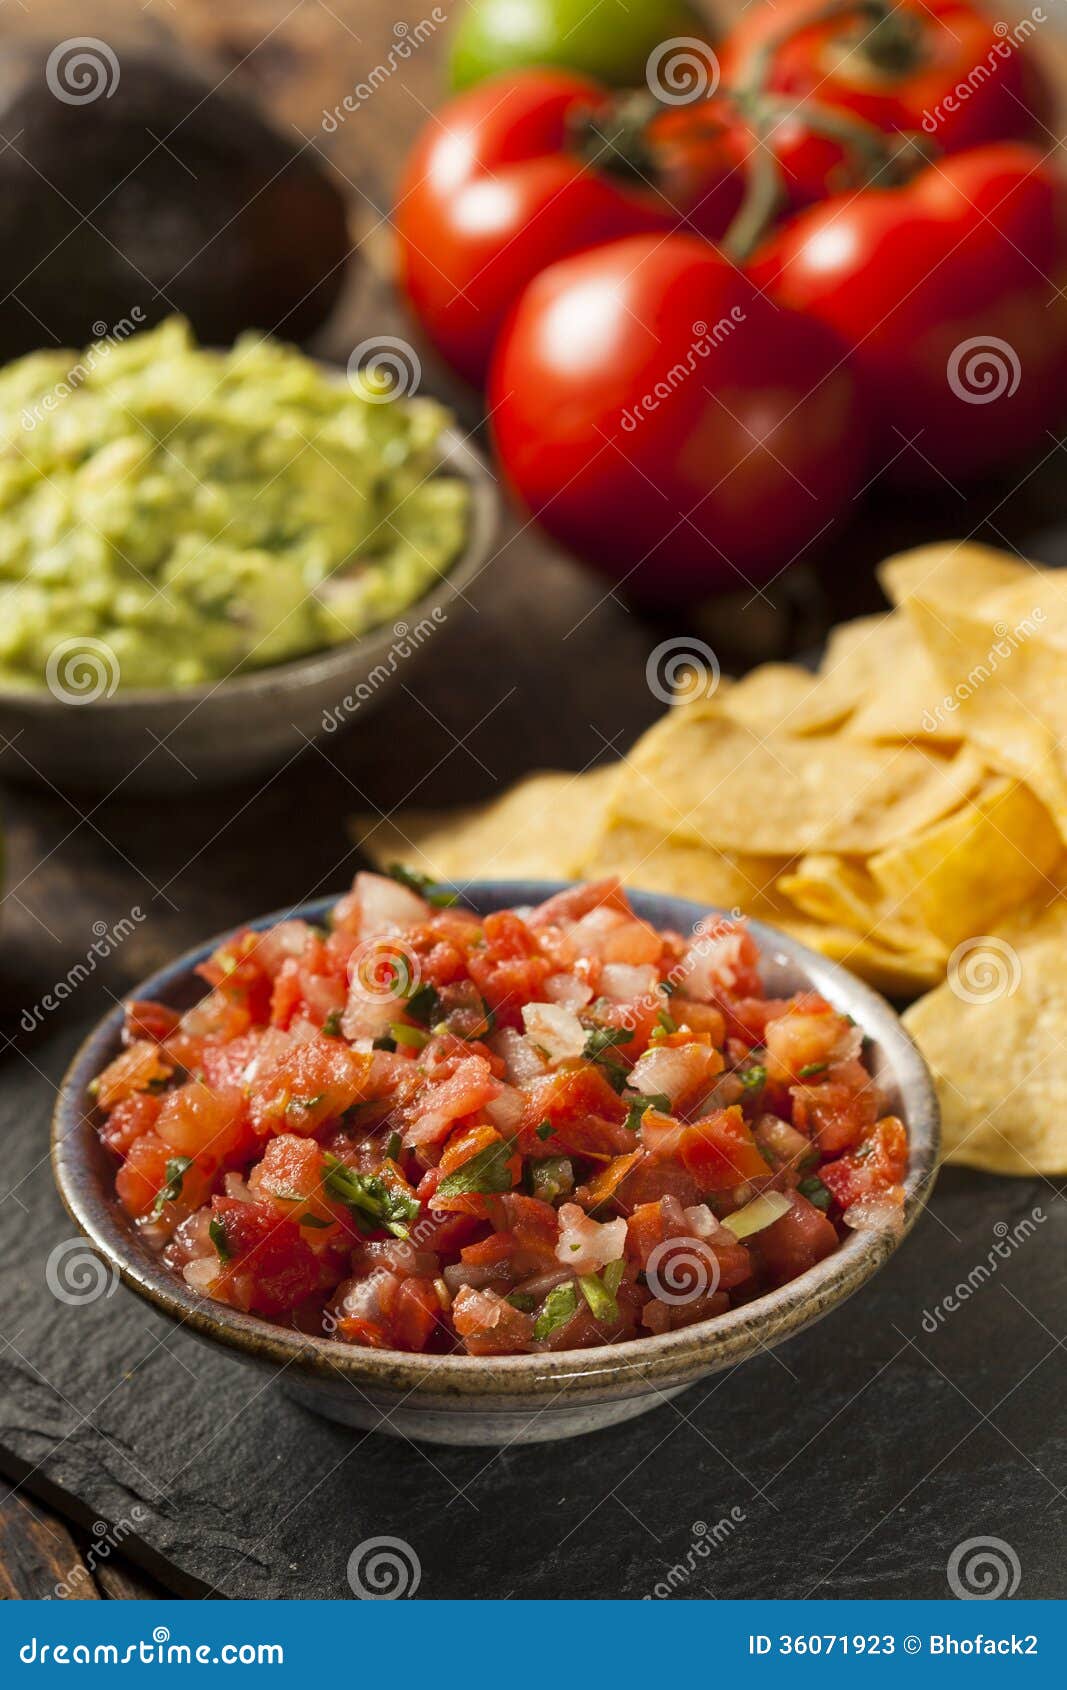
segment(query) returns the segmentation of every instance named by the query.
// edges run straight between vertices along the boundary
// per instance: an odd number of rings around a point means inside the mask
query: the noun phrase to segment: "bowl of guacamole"
[[[461,438],[447,409],[429,397],[393,395],[373,372],[333,370],[270,338],[248,334],[225,351],[199,347],[182,319],[72,352],[34,352],[0,370],[0,728],[19,745],[0,759],[6,772],[146,786],[132,753],[165,733],[169,750],[201,778],[218,779],[267,767],[293,747],[281,719],[311,738],[335,729],[386,690],[391,660],[397,673],[426,635],[440,627],[488,552],[495,513],[495,486],[479,455]]]

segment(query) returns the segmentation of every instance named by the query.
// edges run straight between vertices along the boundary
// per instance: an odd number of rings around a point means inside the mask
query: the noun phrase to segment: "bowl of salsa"
[[[241,1352],[310,1406],[350,1424],[445,1442],[489,1444],[565,1437],[637,1415],[706,1374],[788,1337],[854,1292],[889,1258],[922,1210],[935,1174],[939,1125],[929,1073],[890,1006],[866,985],[772,928],[671,897],[629,891],[614,880],[578,885],[482,882],[454,891],[398,875],[359,874],[345,895],[259,920],[178,960],[107,1017],[79,1052],[59,1094],[52,1147],[58,1186],[72,1216],[135,1291],[212,1342]]]

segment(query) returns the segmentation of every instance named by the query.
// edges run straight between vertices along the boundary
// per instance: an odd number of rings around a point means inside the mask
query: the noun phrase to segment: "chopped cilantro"
[[[583,1056],[590,1061],[600,1061],[606,1053],[621,1045],[630,1043],[634,1037],[633,1032],[623,1028],[609,1027],[598,1027],[589,1032],[583,1051]]]
[[[401,1134],[395,1130],[390,1135],[386,1145],[386,1156],[391,1160],[396,1161],[401,1153],[403,1145]]]
[[[342,1012],[338,1009],[333,1009],[327,1016],[322,1025],[322,1032],[324,1036],[335,1038],[341,1036],[341,1028]]]
[[[749,1067],[738,1072],[738,1078],[745,1090],[752,1091],[762,1088],[766,1084],[767,1076],[767,1069],[761,1064],[754,1064]]]
[[[805,1079],[823,1073],[827,1070],[828,1064],[826,1061],[809,1063],[805,1065],[798,1070],[798,1078]]]
[[[216,1216],[210,1221],[208,1229],[209,1237],[215,1248],[221,1262],[225,1264],[231,1259],[231,1252],[228,1245],[225,1228],[222,1221]]]
[[[184,1175],[193,1162],[193,1158],[188,1156],[180,1156],[168,1159],[165,1165],[164,1184],[159,1188],[151,1214],[151,1219],[155,1220],[159,1218],[166,1203],[177,1200],[181,1196]]]
[[[325,1093],[320,1093],[309,1096],[293,1096],[286,1105],[286,1114],[310,1111],[324,1101]]]
[[[532,1294],[516,1291],[509,1294],[505,1299],[510,1305],[524,1313],[532,1313],[537,1306],[537,1299]]]
[[[657,1014],[657,1028],[661,1031],[663,1035],[669,1035],[678,1032],[678,1025],[666,1010],[660,1009]]]
[[[429,903],[437,907],[448,907],[458,902],[458,894],[441,888],[435,880],[416,871],[408,869],[399,863],[392,863],[385,872],[400,884],[421,896]]]
[[[539,1125],[536,1129],[536,1136],[543,1141],[547,1140],[554,1133],[554,1128],[551,1121],[546,1118]]]
[[[389,1185],[380,1176],[363,1174],[327,1152],[324,1159],[326,1171],[323,1183],[326,1190],[349,1208],[358,1224],[369,1222],[375,1227],[383,1227],[401,1240],[409,1235],[407,1223],[417,1216],[420,1206],[419,1201],[401,1189]]]
[[[444,1197],[475,1193],[497,1193],[512,1190],[511,1170],[508,1165],[515,1152],[513,1144],[507,1140],[490,1144],[444,1178],[438,1186],[435,1196]]]
[[[828,1209],[832,1201],[832,1194],[820,1178],[813,1175],[806,1178],[799,1182],[797,1188],[798,1192],[817,1208],[824,1211]]]
[[[554,1288],[545,1299],[534,1328],[534,1338],[540,1342],[569,1321],[577,1310],[577,1291],[573,1282],[568,1282]]]
[[[442,1008],[439,996],[434,986],[428,983],[419,986],[405,1002],[405,1012],[409,1019],[424,1027],[430,1027],[441,1019]]]
[[[372,1049],[393,1052],[397,1049],[395,1039],[389,1036],[381,1036],[376,1038],[372,1042]]]
[[[672,1111],[671,1099],[665,1094],[642,1094],[628,1100],[628,1113],[625,1125],[628,1130],[636,1133],[642,1124],[644,1113],[650,1108],[669,1115]]]
[[[333,1224],[329,1219],[318,1216],[313,1213],[309,1212],[299,1217],[298,1224],[303,1227],[308,1227],[318,1230],[328,1229]]]

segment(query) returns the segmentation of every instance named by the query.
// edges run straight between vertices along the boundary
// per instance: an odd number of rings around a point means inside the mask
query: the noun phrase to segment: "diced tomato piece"
[[[169,1228],[202,1205],[208,1197],[217,1169],[217,1162],[211,1157],[197,1158],[185,1169],[173,1169],[177,1153],[150,1129],[134,1141],[116,1177],[116,1188],[120,1202],[133,1219],[155,1218],[157,1199],[170,1181],[169,1167],[174,1171],[181,1188],[177,1196],[161,1205],[158,1219]]]
[[[325,1162],[321,1147],[312,1139],[289,1133],[269,1139],[261,1159],[249,1176],[249,1188],[258,1201],[272,1204],[278,1212],[296,1222],[316,1255],[346,1239],[350,1243],[355,1229],[342,1205],[332,1199],[324,1187]]]
[[[687,998],[713,1003],[723,996],[732,997],[756,996],[760,991],[759,949],[746,925],[723,918],[708,917],[704,925],[706,931],[697,933],[674,973],[680,992]]]
[[[494,1291],[464,1287],[456,1294],[451,1311],[453,1324],[468,1353],[474,1355],[520,1353],[533,1348],[533,1320],[530,1315],[516,1308]]]
[[[279,1216],[273,1206],[216,1196],[212,1201],[213,1214],[220,1227],[228,1260],[222,1264],[221,1285],[228,1299],[242,1308],[272,1317],[286,1313],[324,1287],[322,1268],[294,1222]]]
[[[896,1116],[887,1116],[874,1125],[857,1149],[839,1159],[828,1162],[819,1170],[820,1177],[844,1210],[864,1197],[879,1195],[901,1184],[907,1171],[909,1149],[907,1131],[903,1123]]]
[[[448,1078],[425,1087],[407,1112],[410,1122],[404,1134],[405,1145],[416,1146],[438,1144],[448,1136],[456,1122],[482,1108],[497,1097],[502,1089],[501,1083],[495,1078],[485,1057],[469,1056],[458,1064]]]
[[[100,1074],[95,1085],[96,1101],[99,1107],[107,1113],[126,1097],[170,1078],[174,1070],[163,1058],[155,1041],[145,1039],[136,1041],[111,1062]]]
[[[319,1037],[297,1046],[250,1089],[250,1110],[252,1122],[260,1133],[284,1131],[311,1134],[330,1120],[344,1113],[352,1104],[370,1098],[371,1056],[352,1050],[342,1039]]]
[[[238,1090],[217,1091],[202,1082],[191,1081],[166,1093],[156,1124],[156,1132],[175,1154],[212,1157],[219,1166],[238,1166],[245,1162],[256,1146],[256,1138],[248,1119],[245,1099]]]
[[[695,1297],[691,1302],[668,1304],[653,1296],[646,1303],[642,1312],[641,1323],[646,1329],[656,1335],[686,1327],[725,1312],[730,1306],[730,1295],[724,1291],[717,1291],[712,1293]]]
[[[697,1181],[704,1193],[725,1190],[750,1180],[770,1177],[772,1170],[761,1154],[739,1106],[733,1105],[687,1125],[651,1109],[645,1113],[641,1131],[644,1144],[654,1157],[678,1159]]]
[[[441,1305],[433,1282],[416,1276],[403,1279],[398,1292],[393,1322],[396,1346],[404,1351],[419,1352],[425,1349],[442,1319]]]
[[[854,1145],[865,1136],[878,1117],[880,1101],[876,1082],[858,1059],[851,1059],[828,1068],[824,1078],[812,1079],[791,1089],[794,1123],[799,1129],[815,1139],[823,1156],[834,1156]]]
[[[595,909],[607,908],[632,917],[633,911],[628,897],[618,877],[606,877],[567,889],[552,896],[534,910],[529,917],[529,925],[534,928],[557,926],[577,921]]]
[[[573,1069],[564,1069],[533,1082],[526,1091],[524,1112],[518,1130],[518,1143],[524,1154],[543,1156],[567,1152],[591,1155],[618,1155],[634,1148],[633,1134],[624,1126],[627,1108],[596,1065],[587,1064]],[[537,1130],[548,1121],[552,1132],[541,1138]]]
[[[790,1194],[791,1208],[789,1212],[754,1236],[753,1243],[774,1284],[784,1284],[811,1267],[835,1250],[839,1242],[837,1232],[828,1217],[797,1191]]]
[[[125,1006],[124,1035],[129,1042],[145,1039],[161,1043],[174,1031],[180,1020],[179,1012],[155,1000],[129,1000]]]
[[[136,1092],[118,1102],[106,1119],[100,1130],[101,1139],[111,1151],[121,1156],[126,1156],[135,1140],[153,1127],[162,1105],[162,1098],[153,1092]]]
[[[862,1037],[849,1020],[820,1000],[816,1000],[818,1007],[809,1007],[810,999],[800,998],[785,1013],[767,1022],[764,1039],[766,1050],[765,1066],[771,1083],[796,1084],[813,1077],[833,1063],[842,1061],[854,1055]]]
[[[484,949],[471,951],[467,960],[471,977],[501,1025],[521,1026],[521,1005],[543,997],[544,982],[553,970],[552,962],[540,953],[535,937],[525,923],[511,911],[491,913],[484,921]]]

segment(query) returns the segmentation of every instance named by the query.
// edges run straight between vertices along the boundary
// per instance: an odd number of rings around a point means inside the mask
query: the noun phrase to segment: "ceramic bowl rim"
[[[448,570],[436,578],[420,597],[396,612],[395,618],[351,640],[283,662],[188,687],[120,688],[112,695],[75,704],[83,712],[118,713],[188,704],[191,708],[212,699],[220,702],[239,698],[251,701],[279,692],[287,693],[320,683],[341,682],[350,671],[371,667],[390,650],[400,637],[396,626],[425,618],[452,594],[461,595],[488,563],[499,518],[499,495],[495,477],[486,458],[459,428],[450,424],[441,431],[439,471],[452,471],[470,486],[472,498],[470,517],[465,543]],[[0,708],[15,709],[41,718],[71,709],[71,703],[55,697],[45,686],[16,687],[0,685]]]
[[[117,1050],[123,1014],[120,1004],[104,1017],[79,1047],[59,1089],[53,1119],[51,1151],[55,1181],[68,1214],[132,1291],[199,1335],[306,1376],[340,1376],[357,1387],[439,1393],[446,1398],[537,1397],[567,1385],[592,1393],[632,1385],[634,1395],[651,1388],[655,1379],[693,1378],[774,1344],[838,1305],[881,1267],[917,1221],[936,1179],[940,1144],[939,1115],[933,1082],[924,1060],[887,1000],[848,971],[771,926],[753,919],[747,923],[762,952],[777,952],[878,1041],[900,1092],[909,1130],[910,1154],[902,1219],[895,1227],[852,1232],[832,1255],[785,1285],[710,1320],[678,1330],[589,1349],[494,1357],[423,1355],[358,1348],[327,1337],[308,1336],[200,1297],[171,1272],[136,1233],[98,1177],[92,1161],[107,1154],[94,1131],[88,1083]],[[486,910],[541,901],[570,883],[556,881],[484,881],[458,887],[463,901]],[[165,999],[228,934],[194,946],[126,995]],[[671,911],[670,924],[686,932],[715,907],[669,895],[627,888],[638,910],[650,900]],[[259,929],[291,916],[317,921],[338,899],[336,894],[262,916],[244,925]]]

